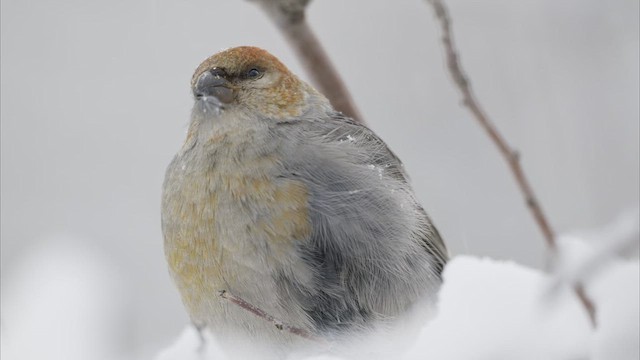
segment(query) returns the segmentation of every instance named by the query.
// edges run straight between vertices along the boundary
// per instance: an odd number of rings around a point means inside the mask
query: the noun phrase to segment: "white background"
[[[111,320],[119,335],[113,349],[118,354],[152,354],[176,336],[188,320],[165,269],[159,220],[160,189],[165,168],[184,138],[191,102],[188,80],[201,60],[224,48],[240,45],[256,45],[271,51],[303,78],[307,78],[279,33],[255,6],[242,0],[34,1],[3,0],[1,4],[1,262],[3,298],[10,283],[30,268],[39,268],[33,252],[82,247],[87,253],[96,254],[113,270],[106,301],[119,305]],[[523,165],[555,229],[560,232],[602,226],[624,209],[638,205],[639,157],[638,1],[626,0],[511,0],[467,1],[449,1],[455,35],[475,91],[496,125],[522,154]],[[491,142],[461,106],[444,67],[438,27],[425,1],[317,0],[310,5],[309,20],[335,62],[368,123],[404,161],[421,202],[433,218],[453,254],[485,255],[537,267],[544,265],[543,239],[526,209],[509,171]],[[11,327],[3,313],[3,332]]]

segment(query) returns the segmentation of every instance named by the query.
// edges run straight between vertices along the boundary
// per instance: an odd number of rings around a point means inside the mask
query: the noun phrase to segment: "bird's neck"
[[[257,120],[234,111],[230,110],[212,114],[193,113],[186,140],[183,146],[183,152],[194,148],[216,158],[232,160],[236,162],[242,162],[260,156],[259,152],[263,152],[265,147],[256,144],[267,144],[266,139],[268,135],[268,126],[266,122]]]

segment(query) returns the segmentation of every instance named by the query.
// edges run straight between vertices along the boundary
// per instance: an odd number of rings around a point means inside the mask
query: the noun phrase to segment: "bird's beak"
[[[227,104],[232,102],[234,97],[233,89],[231,89],[228,81],[223,77],[214,75],[210,71],[206,71],[199,76],[194,88],[194,94],[197,99],[205,99],[208,97],[213,97],[223,104]]]

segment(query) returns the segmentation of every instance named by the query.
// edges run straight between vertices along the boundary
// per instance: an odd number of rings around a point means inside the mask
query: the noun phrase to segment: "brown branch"
[[[442,40],[446,56],[447,66],[454,82],[461,93],[464,106],[468,108],[474,117],[480,124],[497,147],[509,166],[522,193],[528,208],[532,214],[546,241],[548,248],[553,252],[558,251],[554,233],[546,217],[520,164],[519,154],[508,143],[484,112],[471,89],[470,82],[461,66],[458,52],[454,44],[451,28],[451,19],[442,0],[426,0],[432,5],[436,17],[439,21],[442,33]],[[574,288],[575,293],[587,312],[593,326],[596,326],[595,309],[593,302],[587,296],[581,283],[575,283]]]
[[[315,85],[329,100],[335,109],[352,118],[363,125],[365,123],[345,85],[312,29],[306,21],[305,10],[310,0],[252,0],[259,3],[261,7],[273,21],[283,34],[291,46]]]
[[[245,300],[234,295],[225,290],[220,290],[219,294],[223,299],[227,300],[236,305],[273,324],[279,330],[289,332],[293,334],[310,340],[319,341],[319,339],[309,332],[307,330],[288,325],[259,308],[246,301]]]

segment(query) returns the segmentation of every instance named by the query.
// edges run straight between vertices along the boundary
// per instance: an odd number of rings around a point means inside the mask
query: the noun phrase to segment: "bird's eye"
[[[255,68],[253,68],[248,71],[247,70],[246,77],[249,79],[255,79],[259,78],[262,74],[263,73],[259,70]]]

